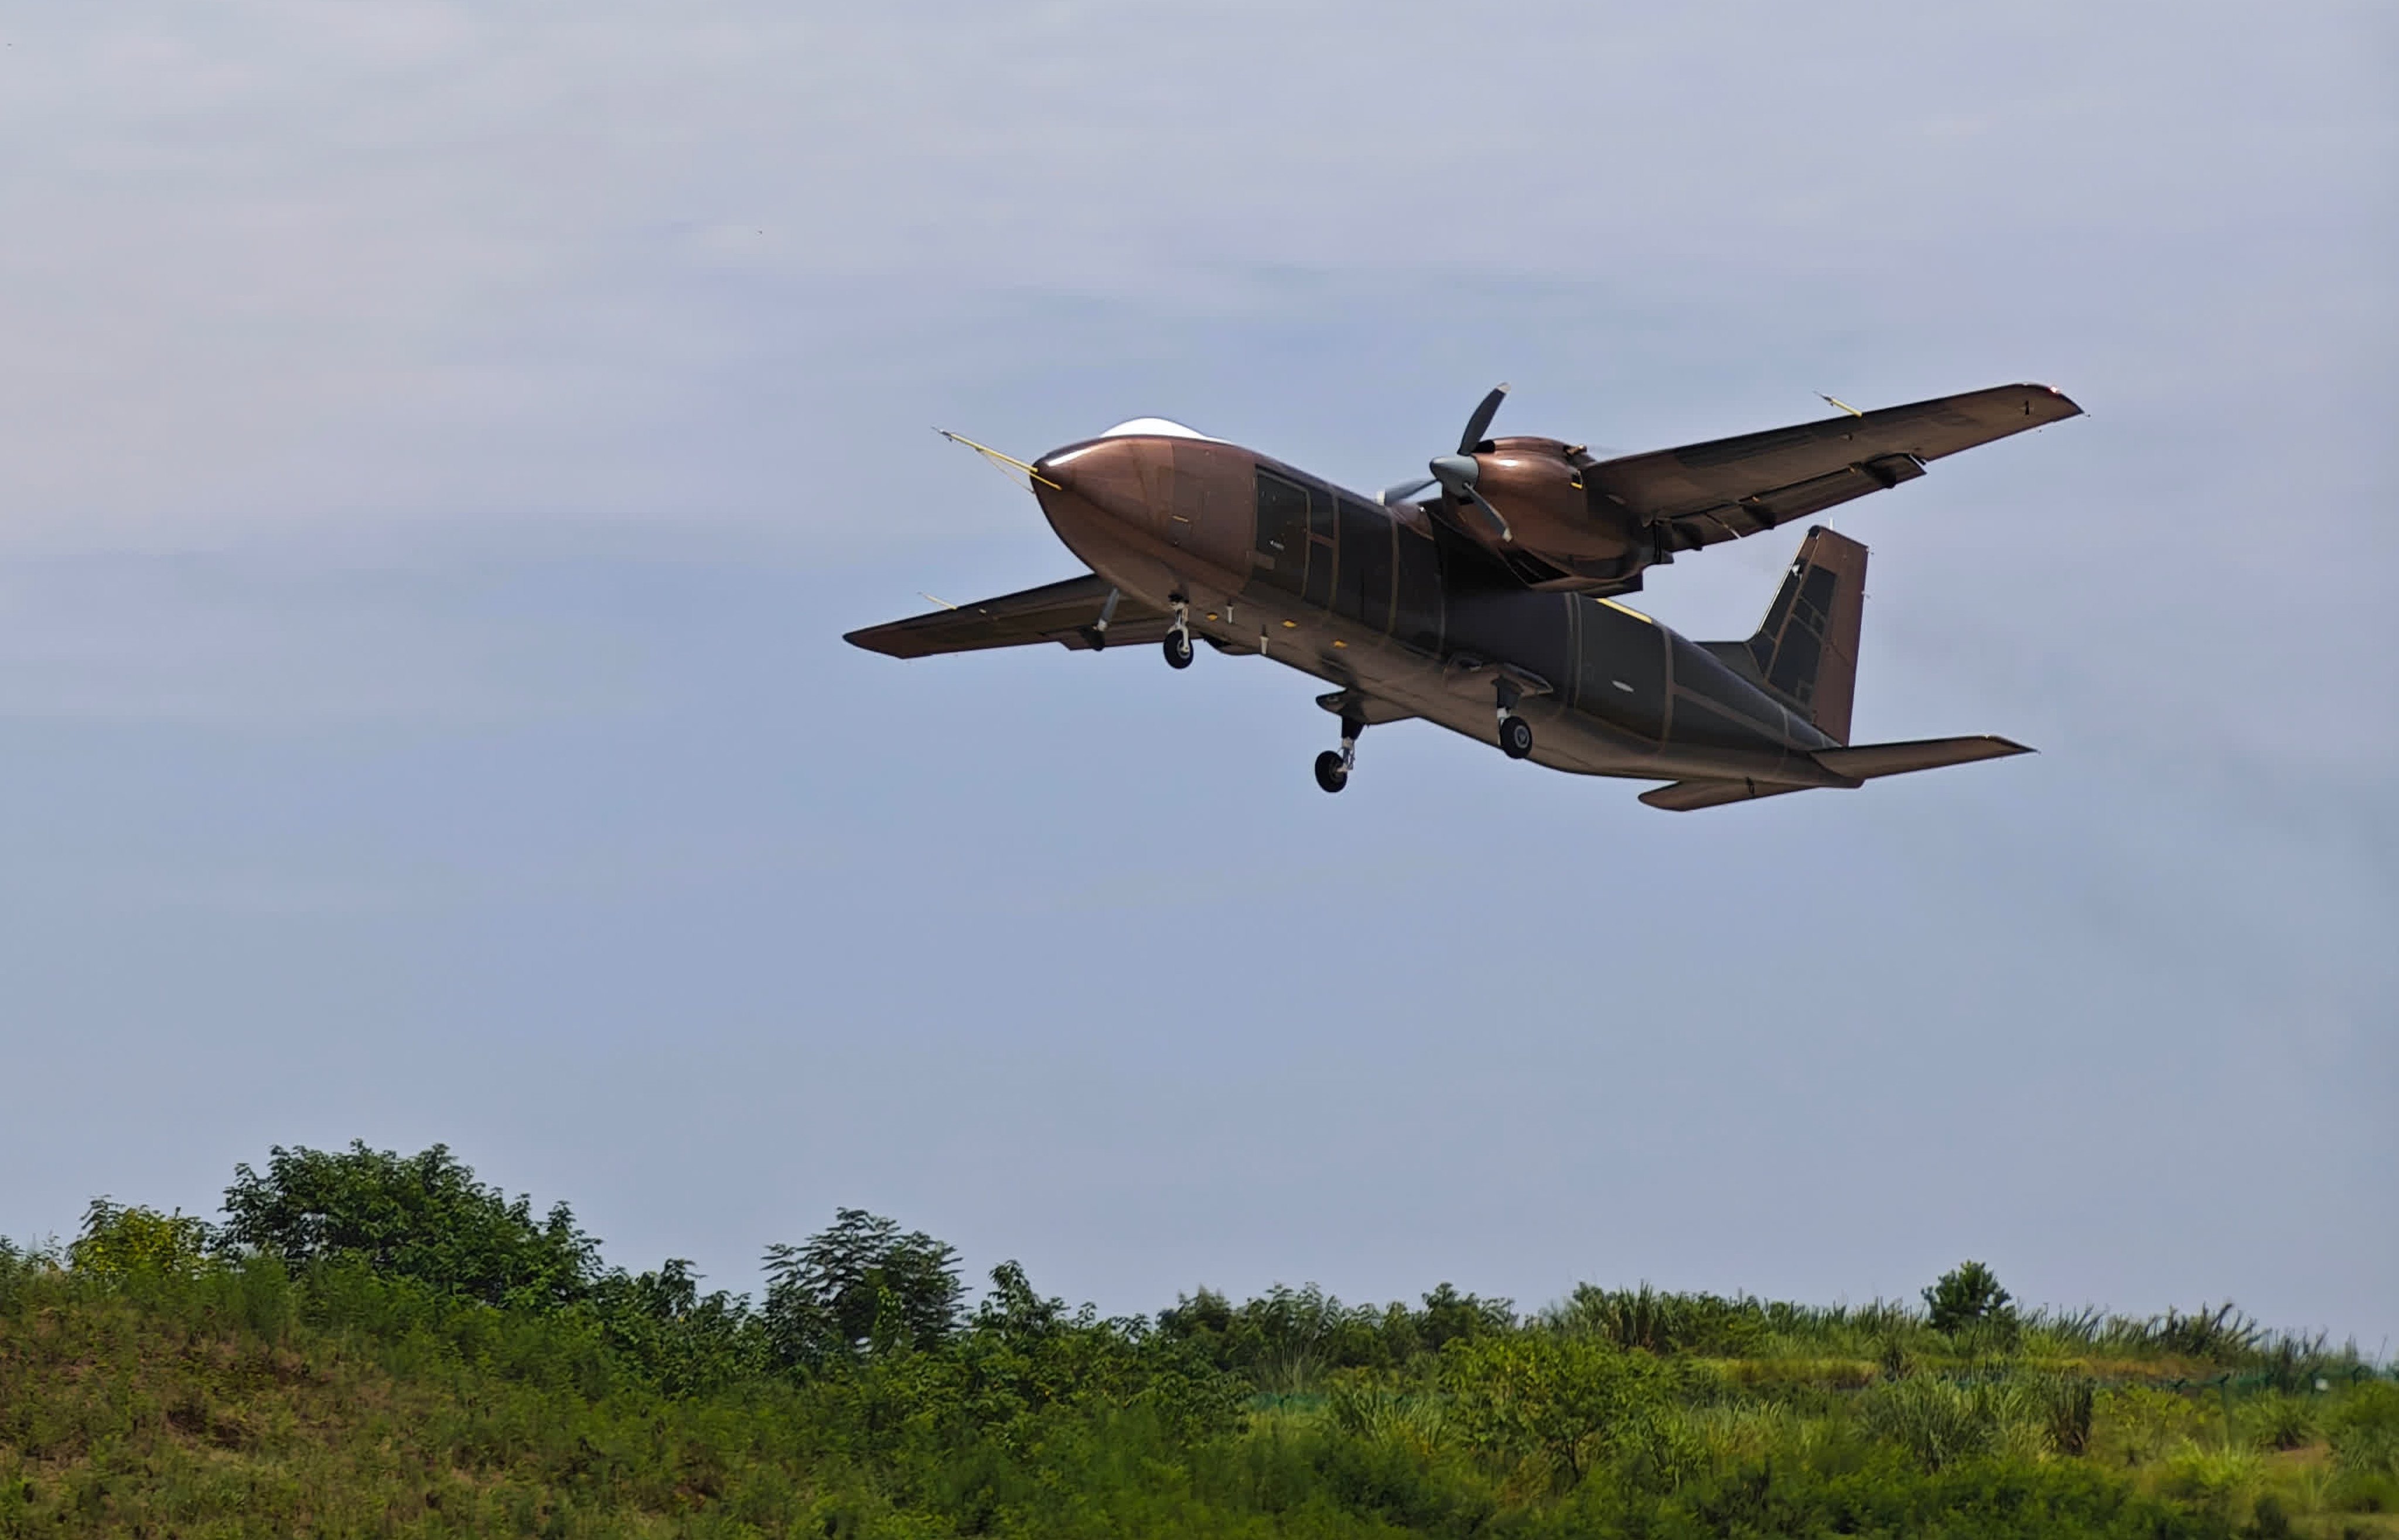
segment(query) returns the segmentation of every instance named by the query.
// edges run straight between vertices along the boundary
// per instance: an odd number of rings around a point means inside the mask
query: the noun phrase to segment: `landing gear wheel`
[[[1510,758],[1521,760],[1529,756],[1533,747],[1533,736],[1529,723],[1522,717],[1511,714],[1502,718],[1498,723],[1498,737],[1499,746]]]
[[[1343,753],[1334,750],[1326,750],[1319,755],[1314,762],[1314,773],[1318,785],[1327,793],[1338,793],[1346,785],[1349,773]]]
[[[1194,648],[1189,633],[1182,628],[1169,631],[1163,640],[1162,648],[1165,660],[1170,667],[1179,670],[1189,667],[1194,658]]]

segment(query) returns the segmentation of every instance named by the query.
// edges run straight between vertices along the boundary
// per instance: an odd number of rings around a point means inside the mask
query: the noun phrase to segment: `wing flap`
[[[1095,574],[968,604],[921,615],[848,633],[844,639],[856,646],[901,658],[1056,642],[1073,650],[1087,650],[1094,645],[1088,631],[1099,619],[1113,586]],[[1109,644],[1153,642],[1161,640],[1172,627],[1172,616],[1120,596],[1105,636]]]

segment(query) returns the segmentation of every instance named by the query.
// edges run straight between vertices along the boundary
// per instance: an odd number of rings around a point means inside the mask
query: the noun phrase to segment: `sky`
[[[2273,1325],[2399,1348],[2399,17],[2377,5],[1719,6],[440,4],[0,5],[0,1235],[69,1234],[93,1195],[212,1213],[234,1166],[280,1145],[450,1146],[492,1182],[573,1205],[617,1263],[690,1257],[716,1285],[754,1290],[760,1251],[862,1205],[1110,1312],[1311,1280],[1349,1299],[1412,1298],[1443,1281],[1536,1306],[1590,1280],[1828,1301],[1904,1297],[1971,1255],[2026,1301],[2144,1313],[2229,1298]],[[1024,495],[932,426],[1033,454],[1135,415],[1167,414],[1366,490],[1410,477],[1503,378],[1502,426],[1631,453],[1954,391],[2026,379],[2056,384],[2089,415],[1961,456],[1832,520],[1874,548],[1856,736],[2002,732],[2040,755],[1679,817],[1416,723],[1373,729],[1338,800],[1308,773],[1335,733],[1307,678],[1249,658],[1019,651],[901,664],[844,646],[846,629],[1078,572]],[[1745,635],[1796,541],[1791,531],[1655,571],[1641,603],[1691,636]]]

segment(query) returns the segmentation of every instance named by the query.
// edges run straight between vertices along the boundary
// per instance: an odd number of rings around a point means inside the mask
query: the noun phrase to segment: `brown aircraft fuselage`
[[[1501,706],[1531,723],[1534,762],[1574,773],[1656,779],[1769,783],[1780,788],[1858,786],[1813,757],[1838,742],[1703,647],[1621,603],[1579,592],[1533,589],[1487,550],[1411,503],[1387,507],[1245,448],[1202,438],[1130,433],[1067,445],[1036,462],[1034,490],[1058,537],[1108,584],[1155,611],[1186,604],[1190,630],[1225,653],[1259,654],[1338,686],[1344,698],[1327,706],[1364,723],[1412,713],[1488,744]],[[1530,455],[1518,477],[1500,444],[1483,482],[1516,518],[1553,495],[1565,528],[1585,499],[1556,455]],[[1580,555],[1604,562],[1625,553],[1594,546]],[[1556,462],[1558,487],[1536,485]]]

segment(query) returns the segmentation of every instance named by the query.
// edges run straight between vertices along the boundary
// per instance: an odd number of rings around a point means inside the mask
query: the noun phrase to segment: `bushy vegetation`
[[[684,1261],[634,1275],[609,1267],[566,1208],[508,1199],[440,1146],[411,1157],[355,1145],[344,1152],[275,1149],[263,1174],[237,1167],[220,1223],[96,1199],[66,1249],[0,1247],[0,1534],[1504,1536],[2399,1534],[2399,1385],[2352,1350],[2267,1331],[2225,1305],[2140,1319],[2019,1309],[1987,1266],[1966,1263],[1909,1304],[1830,1306],[1588,1286],[1537,1314],[1443,1285],[1412,1304],[1349,1305],[1310,1286],[1238,1302],[1200,1289],[1153,1317],[1108,1317],[1044,1295],[1010,1262],[970,1300],[952,1248],[872,1213],[842,1209],[818,1236],[767,1249],[764,1299],[705,1291]]]

